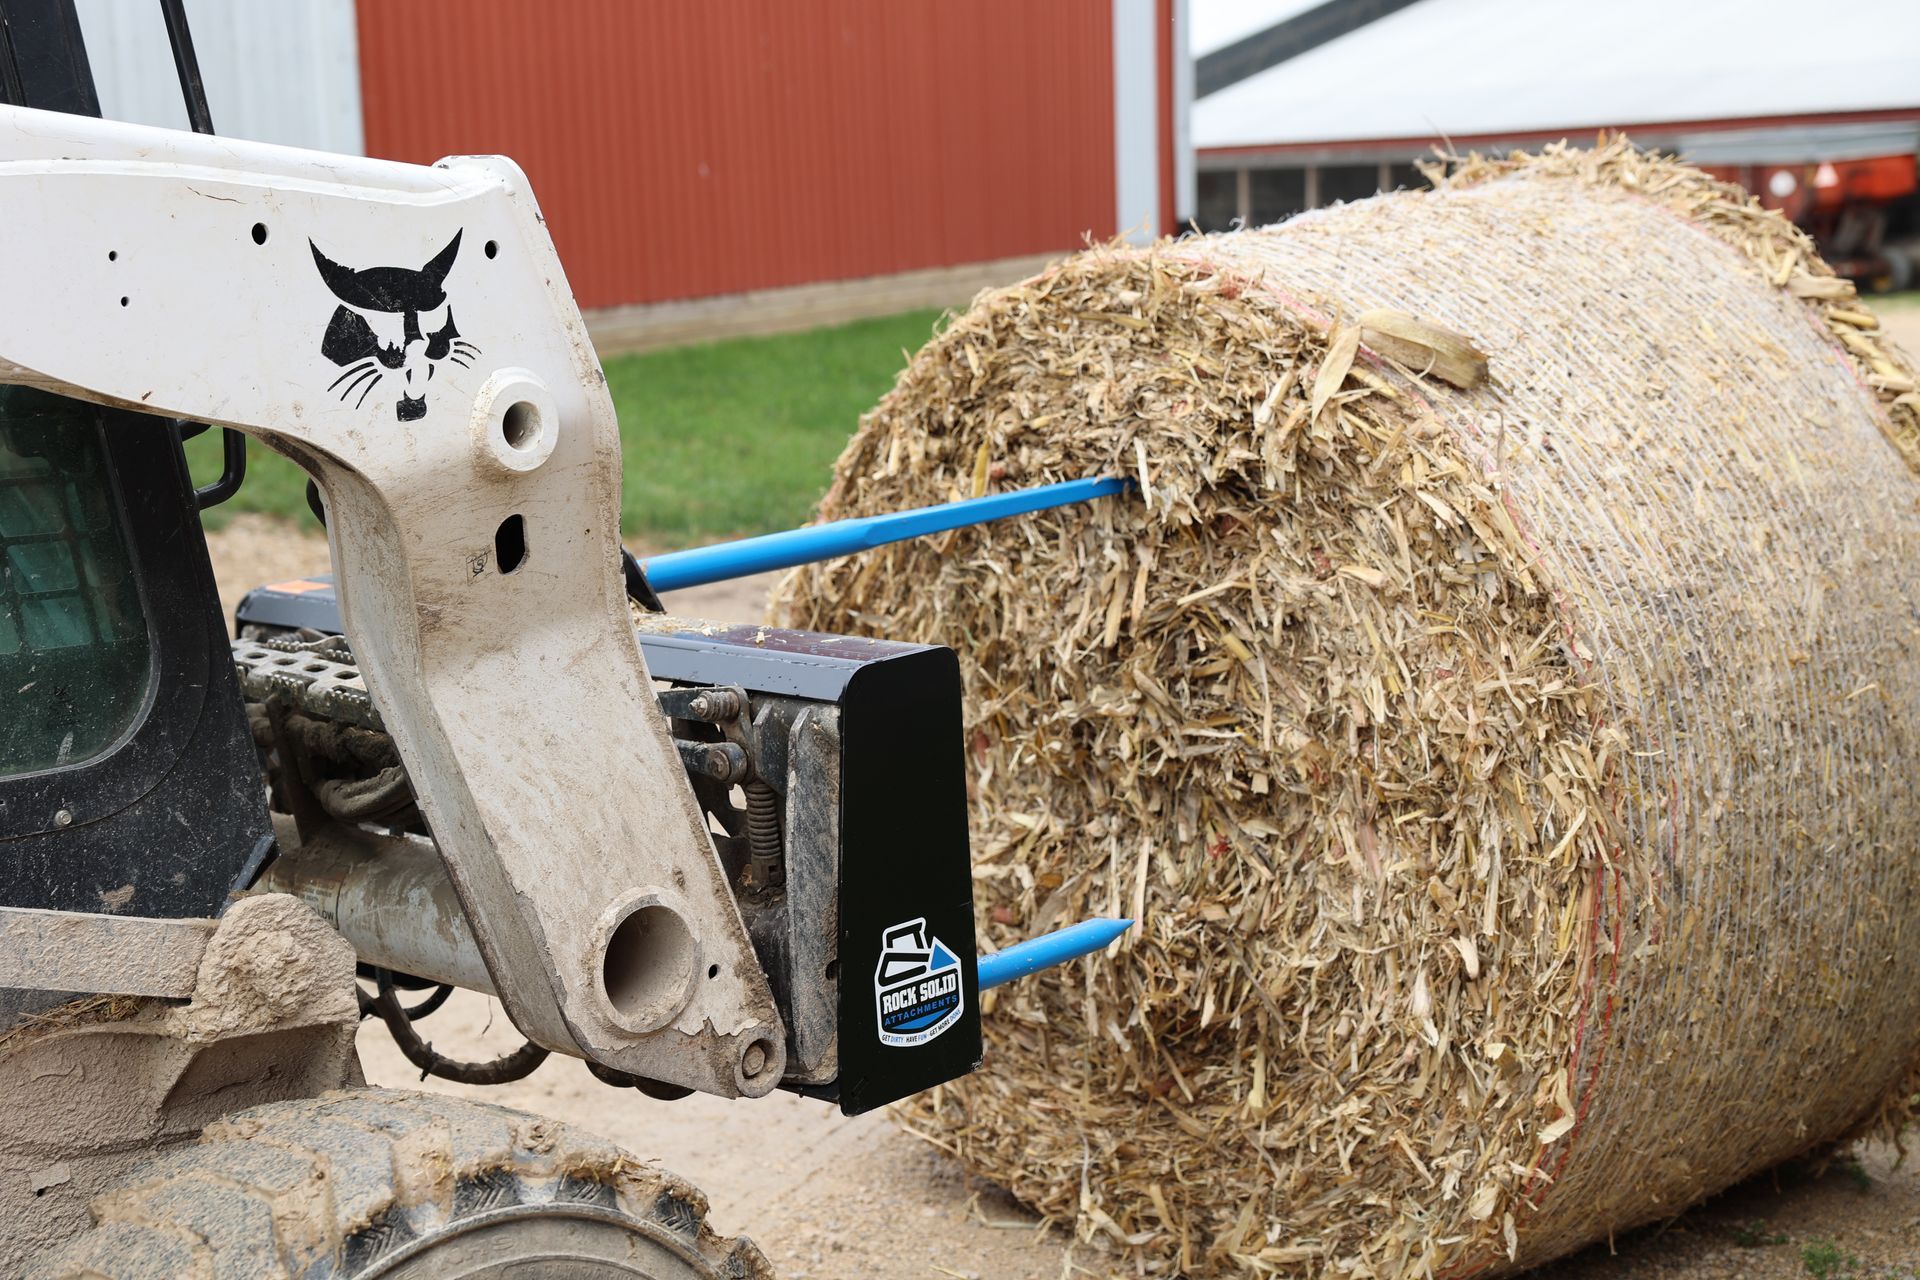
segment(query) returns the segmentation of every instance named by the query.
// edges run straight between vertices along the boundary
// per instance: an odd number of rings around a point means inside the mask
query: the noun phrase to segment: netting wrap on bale
[[[1142,921],[1108,956],[988,996],[988,1068],[910,1105],[909,1124],[1044,1211],[1110,1237],[1155,1272],[1455,1276],[1509,1272],[1678,1208],[1770,1163],[1903,1114],[1920,1043],[1919,537],[1911,370],[1798,232],[1733,189],[1617,144],[1462,166],[1435,192],[1385,196],[1260,230],[1090,251],[974,304],[918,355],[842,456],[822,517],[862,514],[1096,473],[1133,476],[1136,496],[967,531],[797,573],[783,586],[782,611],[795,625],[952,644],[966,668],[976,876],[984,939],[999,946],[1093,913]]]

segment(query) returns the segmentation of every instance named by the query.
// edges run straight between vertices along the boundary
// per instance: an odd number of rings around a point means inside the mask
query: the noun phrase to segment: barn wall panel
[[[186,0],[186,9],[215,130],[220,135],[357,155],[363,148],[354,0],[280,0],[269,6],[250,0]],[[76,6],[104,116],[110,119],[184,130],[189,123],[159,4],[114,0],[77,0]]]
[[[361,0],[358,19],[367,154],[424,163],[451,153],[507,153],[528,172],[582,306],[597,307],[724,294],[1065,250],[1115,231],[1112,0],[972,0],[967,5],[876,0],[711,0],[698,4],[633,4],[618,0],[415,0],[406,4]]]

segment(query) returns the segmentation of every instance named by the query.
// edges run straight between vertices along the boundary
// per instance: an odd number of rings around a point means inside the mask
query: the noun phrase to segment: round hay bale
[[[1802,235],[1733,188],[1617,143],[1459,166],[1434,192],[1385,196],[1254,231],[1092,250],[977,302],[921,351],[842,456],[820,515],[836,519],[1089,474],[1131,475],[1137,496],[981,528],[797,572],[782,590],[795,625],[950,643],[966,665],[977,891],[984,939],[1000,946],[1091,913],[1141,920],[1107,956],[987,996],[988,1068],[908,1106],[910,1125],[1043,1211],[1140,1253],[1149,1272],[1372,1276],[1506,1274],[1660,1215],[1815,1145],[1904,1118],[1920,1053],[1919,587],[1914,375]]]

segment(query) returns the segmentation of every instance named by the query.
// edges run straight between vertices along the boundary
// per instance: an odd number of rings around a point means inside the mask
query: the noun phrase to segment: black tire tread
[[[672,1174],[641,1164],[611,1143],[565,1124],[486,1103],[408,1091],[357,1089],[249,1108],[208,1125],[200,1140],[148,1160],[120,1187],[93,1200],[94,1227],[47,1257],[30,1274],[43,1280],[252,1280],[267,1276],[352,1280],[396,1246],[508,1200],[549,1198],[588,1203],[620,1212],[652,1232],[670,1234],[728,1280],[771,1280],[772,1271],[751,1240],[719,1238],[706,1222],[706,1196]]]

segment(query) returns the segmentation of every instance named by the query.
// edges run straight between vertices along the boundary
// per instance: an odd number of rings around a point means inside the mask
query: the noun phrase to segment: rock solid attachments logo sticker
[[[887,1046],[908,1047],[924,1044],[939,1036],[961,1019],[964,1001],[961,967],[958,958],[928,931],[926,918],[917,918],[883,930],[883,950],[874,976],[880,1041]]]

